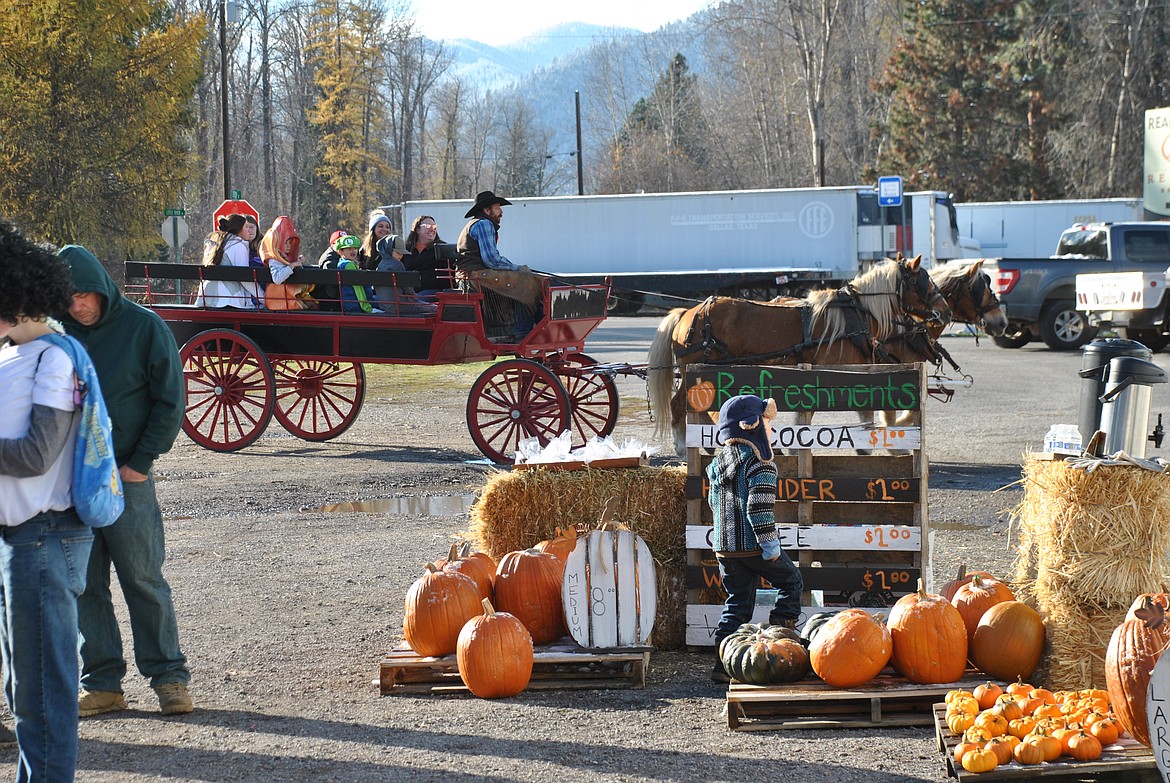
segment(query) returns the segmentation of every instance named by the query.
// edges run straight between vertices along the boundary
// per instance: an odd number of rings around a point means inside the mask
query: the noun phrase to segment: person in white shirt
[[[218,230],[208,237],[209,245],[205,254],[205,265],[214,266],[251,267],[249,243],[256,237],[257,225],[240,214],[232,214],[218,218]],[[256,284],[232,281],[203,280],[195,302],[196,306],[214,308],[258,309],[260,305]]]
[[[55,330],[47,316],[68,312],[73,289],[67,264],[22,236],[12,225],[0,221],[0,555],[0,599],[4,608],[4,622],[0,624],[0,645],[4,666],[4,689],[15,723],[22,780],[68,782],[74,779],[78,742],[78,596],[84,586],[93,533],[76,514],[71,487],[80,406],[72,361],[65,351],[40,338]]]

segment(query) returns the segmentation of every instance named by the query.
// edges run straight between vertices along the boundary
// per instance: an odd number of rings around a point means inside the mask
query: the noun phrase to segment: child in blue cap
[[[724,446],[707,468],[709,487],[708,500],[714,516],[714,547],[724,590],[728,595],[715,635],[716,648],[742,624],[750,622],[754,611],[757,585],[761,576],[777,590],[777,598],[768,622],[795,628],[799,614],[803,583],[799,570],[781,549],[774,518],[778,476],[770,443],[771,423],[777,412],[775,402],[752,395],[739,395],[728,400],[721,406],[718,422],[718,437]],[[716,660],[711,676],[716,682],[728,682],[729,678],[721,662]]]

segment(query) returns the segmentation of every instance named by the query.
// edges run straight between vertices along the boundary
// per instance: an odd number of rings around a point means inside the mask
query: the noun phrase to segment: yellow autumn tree
[[[331,221],[333,225],[364,229],[366,211],[379,203],[393,169],[387,162],[386,135],[386,108],[380,87],[383,72],[384,36],[381,31],[387,13],[377,0],[318,0],[313,6],[310,34],[309,57],[315,68],[315,83],[318,91],[317,100],[308,113],[308,119],[316,130],[320,179],[330,190]]]
[[[31,235],[57,242],[81,242],[107,257],[153,250],[160,242],[158,228],[164,208],[174,205],[191,167],[184,136],[191,123],[190,102],[200,75],[200,45],[206,31],[203,16],[175,17],[167,2],[151,0],[0,0],[0,215],[13,220]]]

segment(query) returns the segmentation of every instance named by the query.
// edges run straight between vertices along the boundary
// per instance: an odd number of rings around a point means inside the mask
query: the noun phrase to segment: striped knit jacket
[[[751,445],[734,441],[727,444],[715,457],[707,468],[709,483],[708,501],[713,511],[715,534],[713,544],[714,551],[721,553],[759,553],[759,541],[778,540],[774,515],[774,508],[777,496],[777,471],[774,462],[761,460]]]

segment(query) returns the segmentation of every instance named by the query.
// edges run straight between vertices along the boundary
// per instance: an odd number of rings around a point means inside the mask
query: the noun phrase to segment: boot
[[[727,684],[731,682],[731,678],[727,673],[721,661],[716,659],[710,674],[710,678],[713,682]]]

